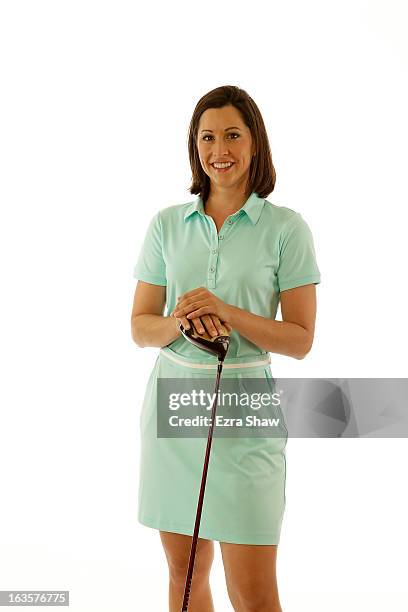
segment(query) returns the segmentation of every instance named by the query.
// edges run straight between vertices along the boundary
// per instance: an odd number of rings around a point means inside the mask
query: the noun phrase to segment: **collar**
[[[260,216],[265,200],[264,198],[260,198],[256,192],[252,192],[247,200],[242,207],[231,216],[234,217],[240,215],[243,211],[248,216],[254,226],[256,224]],[[205,213],[202,199],[199,195],[188,207],[184,216],[184,221],[186,221],[195,211],[204,217]]]

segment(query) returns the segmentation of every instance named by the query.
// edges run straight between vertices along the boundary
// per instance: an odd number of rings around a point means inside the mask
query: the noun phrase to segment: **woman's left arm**
[[[191,291],[180,297],[177,305],[171,316],[185,314],[190,319],[209,313],[215,314],[222,320],[228,323],[240,334],[259,347],[266,351],[292,357],[300,360],[304,358],[311,349],[313,343],[316,314],[316,289],[314,283],[282,291],[280,295],[282,321],[277,321],[270,318],[253,314],[245,310],[226,303],[203,287]]]
[[[257,315],[231,305],[231,315],[228,321],[234,329],[258,346],[269,352],[276,353],[299,359],[303,359],[311,349],[313,344],[316,313],[316,289],[314,284],[310,284],[283,291],[280,295],[282,321],[275,320]]]

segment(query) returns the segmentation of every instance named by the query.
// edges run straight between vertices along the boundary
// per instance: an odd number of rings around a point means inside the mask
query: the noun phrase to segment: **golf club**
[[[199,530],[209,461],[217,403],[217,399],[223,363],[229,347],[230,338],[228,332],[223,325],[222,335],[212,337],[206,332],[202,334],[198,334],[193,328],[187,329],[180,323],[179,328],[186,339],[196,346],[218,357],[218,363],[215,387],[215,393],[211,416],[211,424],[209,430],[203,470],[196,515],[193,537],[191,547],[183,600],[181,611],[186,612],[188,608],[193,572]]]

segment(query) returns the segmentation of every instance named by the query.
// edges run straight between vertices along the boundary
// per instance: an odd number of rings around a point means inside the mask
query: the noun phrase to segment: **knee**
[[[184,587],[188,568],[190,551],[188,554],[171,556],[168,560],[170,581],[177,587]],[[195,561],[193,569],[193,585],[201,585],[208,582],[213,558],[213,554],[209,551],[204,552],[196,551]]]
[[[272,585],[265,584],[265,581],[260,582],[256,580],[249,580],[240,585],[238,589],[234,589],[233,598],[237,605],[237,609],[241,612],[282,612],[278,596],[276,589],[276,585],[270,584]]]

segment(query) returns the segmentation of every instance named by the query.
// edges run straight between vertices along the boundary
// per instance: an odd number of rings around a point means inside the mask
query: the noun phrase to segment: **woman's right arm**
[[[166,346],[182,335],[179,326],[181,322],[186,329],[192,328],[197,331],[197,326],[186,317],[163,316],[164,309],[166,302],[166,286],[154,284],[138,280],[134,297],[131,319],[131,333],[133,341],[140,347],[161,347]],[[232,332],[232,328],[229,324],[220,321],[216,315],[208,314],[196,320],[208,334],[214,331],[216,336],[219,327],[219,333],[223,333],[221,325],[225,326],[228,332]]]
[[[138,280],[135,291],[131,319],[131,333],[133,341],[140,347],[162,347],[169,344],[181,335],[179,328],[180,319],[168,316],[163,316],[166,300],[166,286],[156,285]]]

